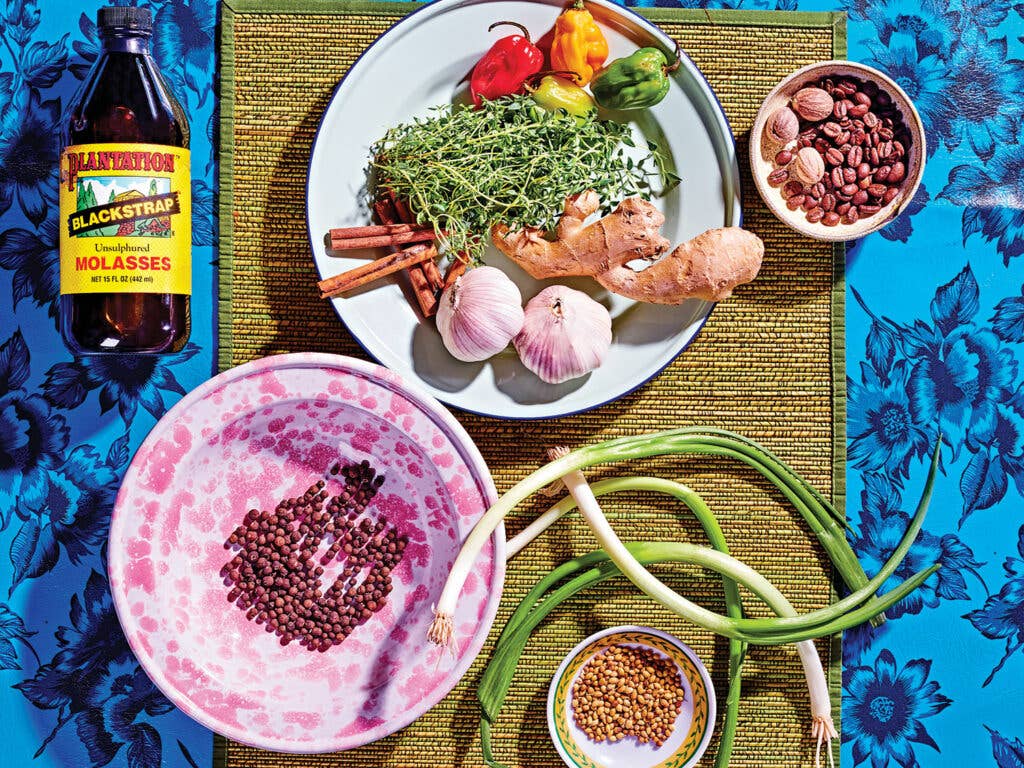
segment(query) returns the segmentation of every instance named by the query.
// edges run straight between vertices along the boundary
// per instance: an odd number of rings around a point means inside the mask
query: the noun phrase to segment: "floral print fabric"
[[[1020,699],[1024,674],[1024,324],[1024,100],[1024,6],[1006,0],[665,0],[660,6],[847,11],[850,56],[890,73],[913,97],[927,129],[929,163],[921,189],[904,214],[884,231],[847,247],[848,504],[851,542],[870,574],[885,561],[903,534],[926,473],[928,456],[941,435],[942,471],[925,528],[895,580],[938,562],[938,573],[891,611],[883,627],[848,632],[844,644],[843,759],[846,766],[1024,767],[1024,719],[1010,702]],[[196,290],[192,342],[183,353],[169,358],[72,359],[56,335],[57,272],[56,172],[60,125],[74,92],[98,53],[94,0],[0,0],[0,381],[0,568],[6,587],[0,595],[0,703],[11,724],[3,753],[12,765],[150,768],[211,765],[211,735],[172,708],[138,667],[119,630],[105,579],[104,544],[111,505],[130,454],[170,404],[213,372],[212,292]],[[194,284],[211,286],[216,227],[213,219],[216,3],[212,0],[137,0],[155,12],[154,55],[189,115],[192,130]]]
[[[180,354],[168,357],[72,358],[61,343],[56,325],[58,289],[57,166],[60,127],[74,93],[99,51],[94,18],[100,2],[81,4],[55,0],[0,0],[0,267],[0,563],[0,706],[11,723],[0,764],[87,768],[93,766],[206,768],[212,761],[212,735],[173,708],[139,667],[121,632],[107,586],[104,549],[112,504],[132,452],[172,402],[212,374],[212,298],[208,289],[196,291],[193,342]],[[188,114],[192,131],[194,284],[213,285],[212,150],[215,2],[150,2],[155,18],[154,54]]]

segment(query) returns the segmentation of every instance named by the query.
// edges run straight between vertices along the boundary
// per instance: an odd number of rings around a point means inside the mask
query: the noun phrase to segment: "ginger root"
[[[596,193],[590,190],[566,198],[563,213],[556,230],[557,240],[548,241],[543,230],[531,227],[510,233],[507,225],[499,224],[491,228],[491,236],[496,246],[536,279],[540,279],[599,274],[614,266],[638,259],[652,258],[665,252],[671,244],[659,233],[665,217],[652,204],[640,198],[628,198],[622,201],[614,212],[588,225],[584,225],[584,219],[598,210],[600,204]]]
[[[680,245],[658,261],[641,271],[635,271],[624,265],[614,267],[593,277],[609,291],[637,301],[665,304],[677,304],[691,298],[716,302],[730,297],[735,287],[753,280],[759,272],[763,256],[763,242],[755,235],[736,226],[709,230]]]
[[[756,235],[736,227],[709,230],[682,244],[663,257],[671,244],[659,233],[665,217],[652,204],[639,198],[627,198],[610,214],[588,225],[583,220],[599,208],[599,200],[593,190],[566,198],[563,215],[557,227],[555,240],[546,240],[544,231],[530,227],[511,233],[506,225],[496,225],[490,232],[497,247],[537,279],[590,275],[610,292],[638,301],[663,304],[679,304],[689,299],[719,301],[730,296],[734,288],[755,278],[763,260],[763,243]],[[640,259],[654,262],[642,270],[630,268],[629,263]]]

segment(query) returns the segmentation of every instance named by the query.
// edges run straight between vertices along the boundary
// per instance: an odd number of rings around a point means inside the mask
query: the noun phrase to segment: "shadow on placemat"
[[[791,233],[770,215],[757,196],[743,160],[745,226],[764,238],[768,254],[760,279],[717,308],[697,341],[656,379],[627,398],[593,412],[549,422],[511,423],[458,414],[490,465],[500,492],[542,463],[550,444],[580,445],[602,439],[687,424],[715,425],[739,431],[767,444],[841,505],[844,413],[842,252]],[[365,357],[326,302],[320,302],[304,224],[305,177],[313,134],[335,84],[357,56],[411,6],[328,3],[285,5],[232,0],[224,12],[220,343],[222,368],[283,351],[316,350]],[[745,159],[745,138],[761,100],[780,78],[803,64],[845,55],[844,16],[833,14],[689,11],[661,9],[649,13],[699,65],[722,101]],[[727,642],[684,623],[614,580],[557,609],[528,645],[494,737],[499,756],[506,765],[561,766],[548,738],[544,711],[548,683],[562,657],[580,639],[601,628],[623,623],[653,625],[680,636],[710,665],[723,712],[727,677]],[[701,493],[720,516],[732,551],[777,584],[803,612],[829,603],[829,565],[796,515],[752,473],[713,460],[672,459],[641,462],[628,471],[681,478]],[[359,766],[479,766],[478,712],[473,688],[497,631],[464,681],[431,712],[395,736],[349,753],[318,756],[277,755],[232,743],[221,744],[228,768]],[[800,664],[791,648],[751,650],[745,669],[741,717],[732,766],[812,765],[807,696]],[[574,520],[560,524],[510,564],[497,629],[533,583],[556,563],[594,548],[584,524]],[[703,541],[700,529],[681,513],[643,496],[625,496],[605,504],[624,538]],[[722,611],[721,584],[690,571],[665,571],[669,582],[708,608]],[[837,686],[838,644],[819,647]],[[712,765],[717,737],[702,765]],[[510,534],[523,524],[513,519]]]

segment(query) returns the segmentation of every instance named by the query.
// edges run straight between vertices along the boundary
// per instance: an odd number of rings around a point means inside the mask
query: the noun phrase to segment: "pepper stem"
[[[663,68],[663,73],[667,75],[677,70],[681,65],[682,49],[678,42],[674,39],[671,39],[675,47],[673,55],[675,59],[673,63]]]
[[[499,26],[506,25],[510,25],[518,28],[522,33],[528,43],[532,43],[531,37],[529,32],[525,26],[516,22],[510,21],[499,21],[492,24],[488,27],[488,32]]]
[[[531,93],[535,91],[539,86],[540,80],[549,75],[566,77],[575,81],[578,76],[576,72],[568,70],[549,70],[536,73],[527,78],[524,84],[527,91]]]

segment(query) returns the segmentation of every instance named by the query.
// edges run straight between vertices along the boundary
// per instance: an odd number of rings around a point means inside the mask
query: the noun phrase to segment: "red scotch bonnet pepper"
[[[519,23],[504,21],[490,25],[488,32],[501,25],[510,25],[519,28],[523,34],[514,34],[498,39],[475,67],[471,75],[470,84],[471,95],[474,105],[479,107],[482,99],[490,100],[520,92],[527,78],[539,72],[543,66],[544,56],[541,50],[532,43],[528,30]]]

